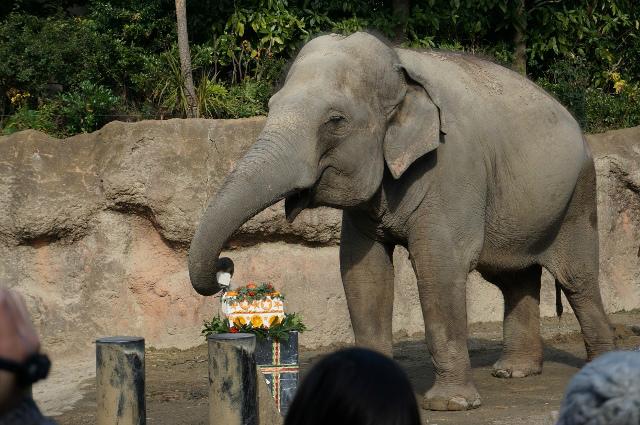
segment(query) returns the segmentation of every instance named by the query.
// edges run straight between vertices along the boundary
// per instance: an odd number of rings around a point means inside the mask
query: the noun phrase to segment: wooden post
[[[96,344],[96,354],[97,406],[96,425],[144,425],[146,421],[145,398],[144,338],[119,336],[97,339]]]
[[[258,408],[256,365],[254,355],[256,340],[255,335],[240,333],[225,333],[208,335],[209,373],[209,425],[259,425]]]

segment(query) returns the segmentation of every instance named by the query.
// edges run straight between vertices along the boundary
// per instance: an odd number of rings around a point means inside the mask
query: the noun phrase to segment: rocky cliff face
[[[235,163],[254,141],[264,122],[263,117],[241,120],[175,120],[109,124],[97,132],[59,140],[31,130],[0,138],[0,284],[15,288],[24,294],[48,349],[59,354],[87,346],[98,336],[121,334],[141,334],[151,345],[184,347],[201,342],[200,331],[202,320],[218,313],[218,299],[198,296],[189,283],[185,253],[208,197],[215,192]],[[340,212],[329,209],[306,210],[293,224],[286,223],[281,203],[262,212],[239,230],[229,245],[237,269],[234,281],[269,280],[288,294],[288,310],[302,312],[310,329],[300,341],[309,348],[353,340],[339,275],[338,256]],[[640,308],[640,127],[589,136],[597,167],[601,248],[601,287],[608,311]],[[394,257],[397,271],[394,328],[398,335],[415,335],[423,333],[422,319],[415,292],[415,280],[403,249],[397,249]],[[469,321],[501,320],[502,310],[499,292],[473,273],[468,290]],[[551,281],[547,275],[543,287],[543,314],[552,316],[554,303]]]

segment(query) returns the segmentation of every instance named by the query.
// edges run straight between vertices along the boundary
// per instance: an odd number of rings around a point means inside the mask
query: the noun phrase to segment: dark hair
[[[287,414],[284,425],[420,425],[420,416],[414,392],[406,374],[394,361],[378,353],[366,349],[352,348],[330,354],[313,367],[301,384]]]

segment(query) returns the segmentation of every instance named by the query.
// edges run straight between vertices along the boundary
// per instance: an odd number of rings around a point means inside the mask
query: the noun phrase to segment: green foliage
[[[542,87],[552,94],[575,115],[574,116],[583,128],[588,127],[588,120],[586,108],[586,95],[589,84],[590,76],[582,58],[574,58],[559,61],[551,66],[537,82]]]
[[[590,84],[593,78],[582,58],[576,57],[570,59],[562,60],[551,66],[543,78],[537,80],[538,84],[551,93],[572,112],[586,132],[601,132],[610,129],[622,128],[640,125],[640,87],[638,83],[629,83],[616,72],[605,72],[598,76],[604,83],[604,87],[594,87]]]
[[[108,40],[96,31],[92,23],[84,19],[59,16],[40,18],[29,15],[10,14],[6,21],[0,22],[0,87],[5,92],[11,88],[17,88],[31,92],[34,100],[39,97],[47,97],[52,84],[68,87],[90,79],[94,81],[102,79],[107,64],[103,57]]]
[[[599,88],[588,88],[586,96],[586,112],[588,119],[587,131],[595,133],[613,129],[630,127],[640,125],[640,88],[636,84],[632,89],[628,89],[617,95],[612,95]]]
[[[15,113],[5,122],[0,134],[10,134],[20,130],[33,129],[56,135],[57,131],[51,109],[44,107],[37,110],[29,109],[28,107],[24,106],[17,109]]]
[[[95,131],[109,121],[111,117],[115,112],[120,100],[110,89],[100,85],[95,84],[89,81],[84,81],[79,85],[78,89],[71,92],[62,94],[59,99],[59,113],[64,123],[65,133],[70,134]]]
[[[231,118],[241,118],[259,115],[265,115],[268,111],[266,104],[271,95],[272,88],[270,83],[259,81],[254,81],[248,80],[239,85],[232,86],[229,91],[229,97],[226,117]]]
[[[231,83],[239,82],[248,77],[252,77],[259,81],[262,77],[265,62],[276,56],[290,56],[293,52],[297,43],[306,40],[310,34],[305,29],[305,22],[287,8],[287,1],[260,0],[256,2],[251,2],[245,7],[236,7],[226,23],[222,34],[214,38],[213,45],[217,61],[222,66],[226,66],[230,69]]]
[[[59,135],[95,129],[109,119],[100,115],[130,114],[160,117],[186,116],[187,105],[176,47],[175,6],[172,0],[12,0],[0,3],[0,114],[16,115],[4,122],[5,131],[31,127]],[[519,0],[414,0],[406,24],[404,45],[413,48],[443,48],[488,56],[508,67],[514,60],[514,28],[526,28],[527,68],[529,77],[551,92],[571,110],[586,130],[598,131],[637,123],[637,87],[640,80],[640,6],[636,0],[528,0],[523,14],[518,13]],[[346,34],[369,28],[394,39],[399,24],[390,0],[201,0],[188,3],[189,35],[199,108],[203,117],[234,118],[266,113],[268,100],[285,62],[294,56],[301,44],[318,33],[331,31]],[[9,92],[30,93],[24,101],[14,102]],[[92,91],[93,100],[84,101],[78,97]],[[622,83],[613,81],[610,75],[619,75]]]
[[[206,321],[203,322],[203,328],[201,334],[206,337],[213,334],[227,333],[231,333],[231,326],[229,320],[226,318],[220,318],[218,315],[208,322]]]
[[[268,329],[262,326],[258,327],[254,327],[250,322],[245,324],[235,323],[231,324],[227,318],[214,317],[211,321],[203,323],[203,330],[200,332],[206,337],[212,334],[229,333],[250,333],[255,334],[258,339],[263,339],[270,338],[274,340],[280,340],[287,341],[290,333],[295,331],[302,333],[307,329],[303,322],[301,317],[296,313],[287,313],[281,322],[273,323]]]
[[[200,113],[205,116],[224,117],[228,115],[229,109],[228,101],[229,97],[229,91],[225,86],[212,80],[206,75],[204,75],[197,86],[196,91]]]
[[[151,73],[154,77],[150,81],[155,82],[155,86],[152,92],[152,98],[154,102],[163,113],[167,113],[171,115],[178,114],[186,116],[189,109],[189,104],[188,95],[184,83],[185,79],[181,71],[178,52],[175,46],[170,50],[159,55],[160,60],[153,63]]]

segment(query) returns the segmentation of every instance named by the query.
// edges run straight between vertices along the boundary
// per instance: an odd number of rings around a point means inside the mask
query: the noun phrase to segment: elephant
[[[602,304],[598,283],[598,237],[594,162],[578,123],[558,101],[520,74],[487,60],[459,52],[399,49],[370,33],[360,32],[347,36],[333,34],[316,37],[301,48],[278,91],[269,99],[269,112],[262,132],[207,205],[189,248],[189,274],[195,291],[208,296],[220,290],[216,277],[223,245],[242,224],[265,208],[284,198],[286,218],[291,222],[305,208],[327,206],[342,209],[340,270],[356,344],[392,355],[393,266],[392,253],[396,245],[406,246],[417,281],[418,294],[424,319],[426,342],[435,370],[435,383],[424,395],[422,406],[432,410],[464,410],[478,407],[482,402],[473,381],[467,344],[466,282],[470,271],[477,270],[504,295],[503,352],[494,366],[494,376],[515,378],[542,373],[543,350],[539,320],[541,269],[546,268],[555,278],[579,320],[589,360],[613,348],[613,334]]]

